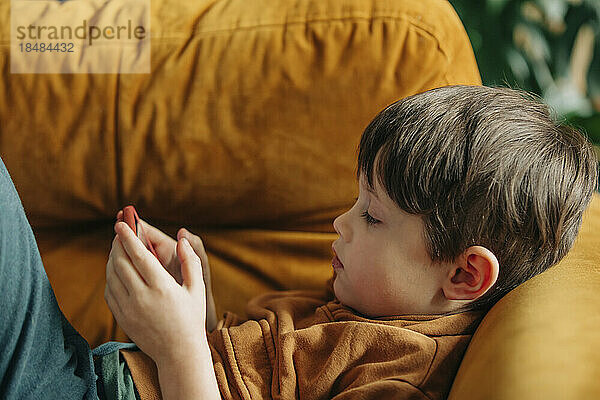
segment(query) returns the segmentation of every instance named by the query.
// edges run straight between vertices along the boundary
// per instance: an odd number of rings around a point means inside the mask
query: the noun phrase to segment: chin
[[[333,281],[332,286],[333,291],[336,298],[339,300],[338,291],[337,289],[336,291],[337,274],[336,274]]]
[[[342,291],[341,293],[338,287],[337,289],[338,277],[336,273],[336,278],[333,283],[332,288],[333,286],[333,291],[336,299],[340,301],[342,304],[346,305],[346,303],[344,300],[344,295]]]

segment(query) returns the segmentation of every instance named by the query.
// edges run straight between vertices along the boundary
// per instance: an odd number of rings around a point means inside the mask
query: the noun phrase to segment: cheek
[[[385,255],[371,247],[365,247],[354,254],[353,262],[350,267],[348,275],[349,282],[356,291],[360,293],[362,297],[370,298],[377,295],[377,293],[381,287],[385,286],[385,282],[388,274],[385,268],[386,261]]]

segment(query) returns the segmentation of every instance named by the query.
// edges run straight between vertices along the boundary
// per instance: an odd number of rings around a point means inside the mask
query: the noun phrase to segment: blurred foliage
[[[517,87],[539,94],[558,114],[577,126],[583,128],[594,142],[600,145],[600,0],[450,0],[462,20],[473,46],[484,84]]]

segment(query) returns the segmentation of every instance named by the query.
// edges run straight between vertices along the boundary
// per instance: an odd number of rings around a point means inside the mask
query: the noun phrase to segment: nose
[[[345,242],[350,242],[352,233],[351,234],[351,229],[349,225],[347,220],[349,211],[348,211],[335,218],[333,222],[333,226],[335,230]]]

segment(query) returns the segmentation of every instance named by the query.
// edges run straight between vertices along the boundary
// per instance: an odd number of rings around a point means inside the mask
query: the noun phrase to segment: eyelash
[[[374,218],[369,214],[367,210],[365,210],[361,215],[366,221],[369,225],[374,225],[380,222],[380,221]]]

